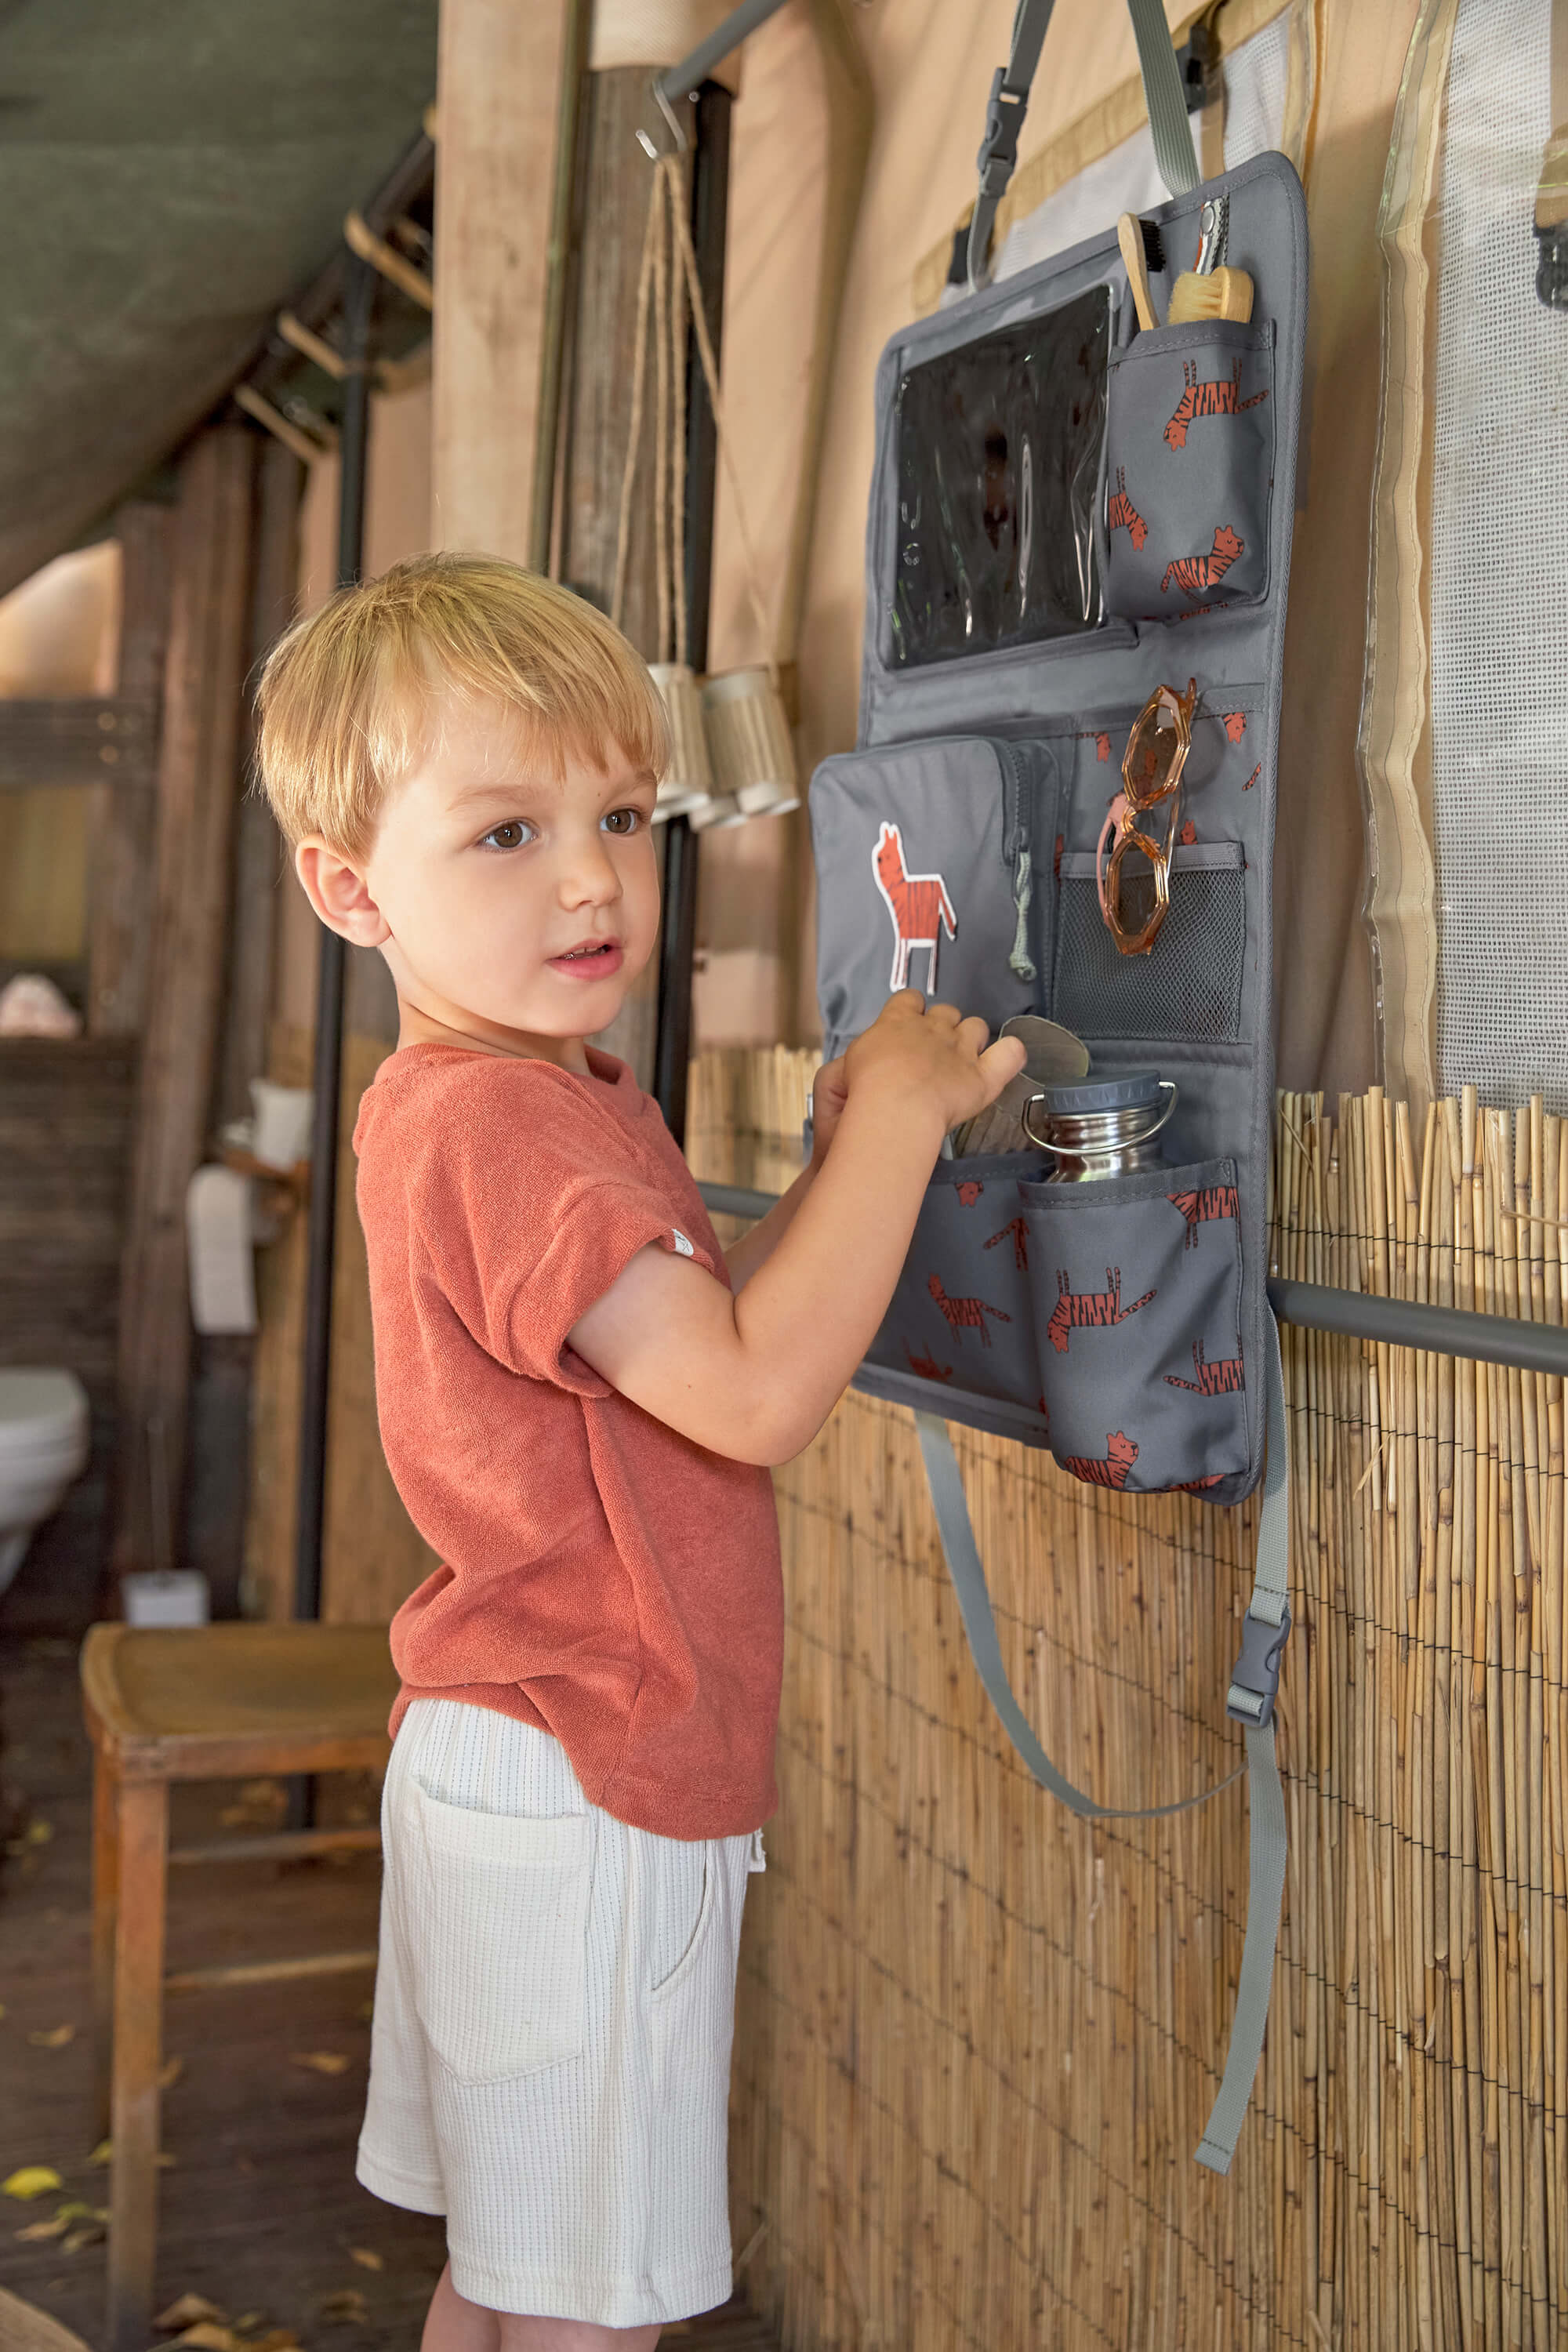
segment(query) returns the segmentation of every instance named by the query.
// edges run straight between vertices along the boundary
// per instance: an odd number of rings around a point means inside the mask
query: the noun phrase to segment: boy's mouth
[[[616,940],[588,940],[571,950],[548,960],[552,969],[574,979],[595,980],[612,975],[619,970],[624,960],[622,948]]]

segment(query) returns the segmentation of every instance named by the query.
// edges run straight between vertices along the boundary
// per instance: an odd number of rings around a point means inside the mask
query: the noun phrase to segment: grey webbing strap
[[[1213,2170],[1227,2173],[1256,2074],[1268,2016],[1286,1871],[1287,1844],[1284,1798],[1278,1768],[1273,1716],[1280,1657],[1289,1628],[1288,1585],[1289,1516],[1289,1455],[1278,1329],[1269,1315],[1267,1376],[1268,1458],[1253,1591],[1243,1627],[1243,1646],[1227,1691],[1227,1714],[1243,1725],[1249,1787],[1249,1895],[1245,1943],[1226,2070],[1196,2158]],[[1012,1691],[1002,1655],[984,1574],[948,1425],[935,1414],[917,1411],[915,1419],[942,1549],[976,1667],[1003,1726],[1034,1778],[1078,1816],[1092,1820],[1158,1820],[1191,1810],[1233,1784],[1240,1771],[1184,1801],[1163,1806],[1126,1809],[1104,1807],[1070,1784],[1049,1759]]]
[[[1018,138],[1055,0],[1017,0],[1007,65],[994,74],[977,163],[979,185],[969,231],[966,258],[969,289],[973,293],[990,281],[990,247],[997,210],[1016,165]],[[1156,161],[1163,183],[1173,197],[1194,188],[1201,179],[1182,83],[1161,0],[1129,0]]]

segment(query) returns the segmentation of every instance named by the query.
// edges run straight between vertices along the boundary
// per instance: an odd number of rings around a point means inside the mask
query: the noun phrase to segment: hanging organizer
[[[1041,1783],[1085,1816],[1106,1811],[1057,1773],[1008,1689],[947,1425],[954,1420],[1049,1449],[1078,1477],[1128,1493],[1187,1489],[1228,1505],[1253,1492],[1268,1464],[1257,1578],[1226,1705],[1246,1738],[1251,1796],[1251,1902],[1229,2062],[1198,2160],[1227,2170],[1261,2048],[1284,1876],[1284,1819],[1271,1721],[1288,1612],[1286,1463],[1278,1344],[1265,1289],[1272,1041],[1271,882],[1277,739],[1308,284],[1305,204],[1292,166],[1270,152],[1200,188],[1176,64],[1158,0],[1131,0],[1157,152],[1173,199],[1155,215],[1165,265],[1150,276],[1157,315],[1196,254],[1204,198],[1229,196],[1227,258],[1257,289],[1249,321],[1139,328],[1115,230],[900,331],[879,363],[858,749],[822,763],[810,790],[819,898],[818,986],[828,1056],[870,1024],[893,990],[910,983],[993,1024],[1032,1009],[1083,1036],[1098,1076],[1155,1067],[1180,1089],[1161,1170],[1094,1183],[1049,1184],[1044,1155],[942,1160],[933,1172],[899,1288],[855,1384],[915,1409],[944,1547],[978,1665],[1013,1740]],[[1168,914],[1149,955],[1121,956],[1100,912],[1095,853],[1134,721],[1155,688],[1197,688]],[[980,275],[1050,7],[1022,0],[1009,63],[994,85],[971,247],[971,280]]]

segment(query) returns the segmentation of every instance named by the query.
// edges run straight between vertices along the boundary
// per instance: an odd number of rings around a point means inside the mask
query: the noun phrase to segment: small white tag
[[[672,1235],[677,1253],[686,1257],[691,1257],[695,1255],[694,1244],[681,1233],[676,1229],[672,1229]]]
[[[766,1873],[766,1861],[762,1829],[752,1832],[752,1847],[748,1862],[748,1874]]]

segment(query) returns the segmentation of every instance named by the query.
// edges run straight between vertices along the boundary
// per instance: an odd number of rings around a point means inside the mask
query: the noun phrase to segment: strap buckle
[[[1264,1728],[1272,1721],[1279,1687],[1280,1662],[1292,1622],[1288,1604],[1278,1625],[1253,1614],[1249,1608],[1243,1620],[1242,1646],[1232,1674],[1226,1709],[1229,1718],[1251,1728]]]
[[[981,194],[998,201],[1005,193],[1016,164],[1018,134],[1028,103],[1028,90],[1016,91],[1006,87],[1006,68],[996,68],[988,101],[984,134],[977,158]]]
[[[1539,299],[1548,307],[1568,310],[1568,220],[1551,229],[1534,228],[1538,247],[1535,284]]]

